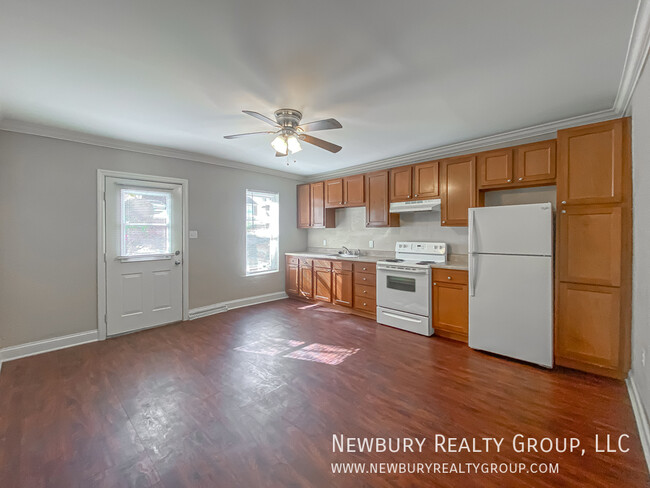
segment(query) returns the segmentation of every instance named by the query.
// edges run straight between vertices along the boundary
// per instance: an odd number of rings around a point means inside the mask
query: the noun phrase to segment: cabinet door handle
[[[343,204],[342,200],[339,204]]]
[[[437,284],[437,282],[434,282],[433,285],[436,286]]]
[[[418,197],[418,194],[415,194],[414,197]]]
[[[513,180],[509,179],[507,181],[508,183],[512,181]]]
[[[368,280],[364,277],[363,280],[364,281]]]
[[[564,204],[568,203],[565,201],[560,202],[563,204]]]
[[[444,219],[442,222],[443,224],[447,222],[445,220]]]
[[[562,210],[561,213],[566,214],[566,210]]]
[[[522,181],[523,179],[523,177],[521,177],[517,179],[519,180],[517,181]]]
[[[448,276],[448,280],[451,280],[453,278],[450,276]]]

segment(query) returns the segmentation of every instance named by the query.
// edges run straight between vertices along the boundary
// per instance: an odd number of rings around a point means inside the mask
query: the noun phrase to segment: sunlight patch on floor
[[[328,345],[317,343],[312,343],[301,348],[306,343],[302,341],[277,338],[265,338],[234,348],[235,351],[245,352],[273,356],[281,355],[285,358],[295,359],[316,362],[331,365],[339,365],[349,357],[358,352],[360,348],[346,348],[338,346]]]

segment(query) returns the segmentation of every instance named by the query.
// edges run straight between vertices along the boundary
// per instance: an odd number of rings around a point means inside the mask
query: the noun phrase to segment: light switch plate
[[[370,240],[369,243],[369,248],[374,248],[374,240]]]
[[[190,230],[189,233],[189,238],[192,239],[197,239],[198,237],[198,231],[194,230]]]
[[[323,239],[322,244],[324,246],[328,245],[327,244],[327,240],[325,239]]]

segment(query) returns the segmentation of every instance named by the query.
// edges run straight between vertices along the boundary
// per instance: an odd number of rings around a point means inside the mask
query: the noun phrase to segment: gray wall
[[[0,347],[5,347],[95,329],[97,309],[96,242],[96,173],[98,168],[189,179],[189,228],[199,231],[199,239],[190,240],[189,299],[191,308],[284,290],[284,271],[282,258],[280,272],[256,277],[244,277],[245,189],[278,191],[280,195],[280,252],[305,250],[307,241],[306,231],[296,229],[296,180],[205,164],[34,136],[0,131]]]
[[[309,229],[308,248],[328,247],[326,248],[336,248],[344,246],[369,250],[369,240],[374,240],[374,250],[383,251],[394,251],[396,241],[427,241],[446,242],[449,246],[449,252],[455,254],[468,253],[468,232],[466,227],[441,227],[439,211],[400,214],[400,227],[375,229],[365,228],[365,208],[350,208],[336,210],[336,229]],[[552,202],[555,206],[556,194],[555,187],[541,187],[528,189],[500,191],[493,191],[486,194],[486,205],[491,206],[532,203]],[[322,244],[324,240],[328,241],[326,245]]]
[[[650,69],[647,65],[635,91],[632,107],[633,181],[634,186],[633,207],[634,215],[633,224],[634,230],[633,263],[632,351],[632,369],[631,373],[644,405],[646,416],[650,413],[650,355],[650,245],[650,167]],[[644,350],[646,355],[646,365],[641,364]]]

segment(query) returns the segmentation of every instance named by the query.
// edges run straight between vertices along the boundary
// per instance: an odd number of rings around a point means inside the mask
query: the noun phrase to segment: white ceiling
[[[145,0],[131,1],[68,0],[50,1],[0,0],[0,107],[3,117],[59,127],[119,139],[174,148],[306,175],[334,170],[430,148],[611,108],[617,93],[636,8],[637,0],[317,0]],[[332,154],[307,144],[288,168],[270,147],[271,135],[226,141],[222,135],[268,129],[264,123],[241,113],[242,108],[270,115],[280,106],[301,109],[305,121],[334,117],[342,123],[342,129],[313,134],[343,146],[341,153]]]

